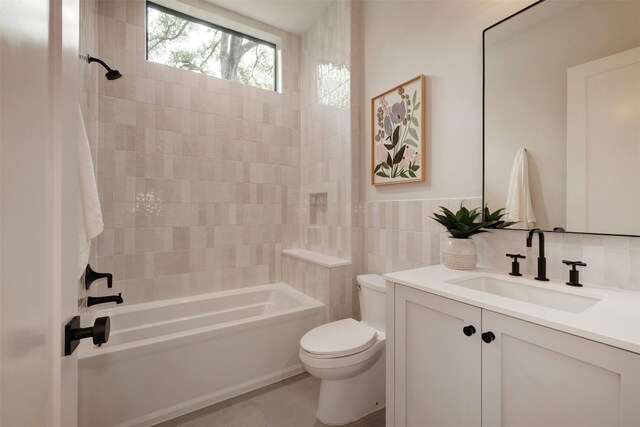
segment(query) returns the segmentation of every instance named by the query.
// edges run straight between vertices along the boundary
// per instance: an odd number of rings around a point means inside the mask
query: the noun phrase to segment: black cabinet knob
[[[94,326],[83,328],[80,325],[80,316],[74,316],[65,326],[65,356],[72,354],[75,349],[78,345],[80,340],[86,338],[92,338],[93,344],[100,346],[108,341],[110,333],[110,321],[109,317],[100,317],[95,319]]]
[[[486,332],[481,335],[482,339],[485,343],[491,343],[494,339],[495,341],[495,337],[494,333],[490,332]]]
[[[470,325],[463,327],[463,333],[467,336],[472,336],[476,331],[475,327],[473,325]]]

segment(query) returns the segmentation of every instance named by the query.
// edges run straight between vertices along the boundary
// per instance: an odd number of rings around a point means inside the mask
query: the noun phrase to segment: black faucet
[[[534,280],[545,281],[550,281],[546,276],[546,261],[544,249],[544,234],[542,230],[537,228],[529,230],[526,241],[526,247],[532,247],[533,235],[538,233],[539,239],[539,245],[538,268],[538,273]]]
[[[94,305],[112,302],[117,302],[115,303],[119,304],[123,303],[123,299],[121,295],[121,292],[117,295],[106,296],[100,297],[90,297],[92,296],[87,297],[87,307],[93,306]]]

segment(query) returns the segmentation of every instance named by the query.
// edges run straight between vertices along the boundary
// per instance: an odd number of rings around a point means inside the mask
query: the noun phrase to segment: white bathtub
[[[92,324],[93,318],[108,315],[111,320],[111,335],[108,343],[99,348],[84,339],[79,349],[79,427],[126,426],[149,426],[303,372],[298,356],[300,337],[323,321],[323,304],[283,283],[279,283],[195,296],[95,311],[83,319],[83,325]]]

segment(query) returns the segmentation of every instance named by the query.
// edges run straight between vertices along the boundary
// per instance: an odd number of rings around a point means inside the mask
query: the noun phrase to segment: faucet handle
[[[577,266],[585,267],[588,265],[581,261],[562,260],[562,262],[567,265],[571,266],[573,268],[569,272],[569,281],[565,283],[570,286],[580,287],[584,286],[580,283],[579,276],[579,270],[577,270]]]
[[[93,270],[88,263],[85,272],[85,280],[84,278],[85,289],[88,290],[93,282],[99,279],[103,278],[107,278],[107,287],[112,288],[113,277],[111,273],[100,273]]]
[[[581,261],[575,261],[567,260],[563,260],[562,263],[563,263],[570,266],[587,266],[587,264]]]
[[[519,269],[519,263],[518,259],[526,259],[526,256],[519,254],[511,254],[507,253],[506,256],[512,258],[512,270],[509,274],[513,276],[522,276]]]

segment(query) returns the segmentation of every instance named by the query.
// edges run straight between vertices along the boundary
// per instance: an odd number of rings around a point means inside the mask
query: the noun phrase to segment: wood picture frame
[[[375,186],[416,182],[421,182],[425,180],[425,108],[425,76],[421,74],[371,99],[371,184]]]

